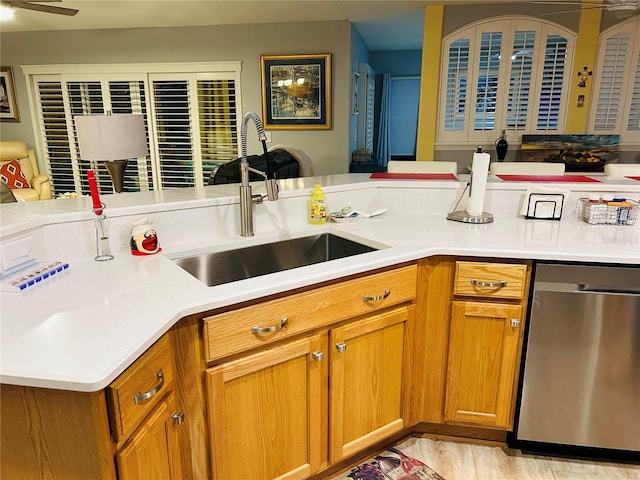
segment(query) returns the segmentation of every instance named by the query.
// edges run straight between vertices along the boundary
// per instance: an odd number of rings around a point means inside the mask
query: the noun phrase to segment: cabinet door
[[[138,480],[145,479],[162,480],[167,479],[176,480],[182,477],[177,431],[178,423],[173,420],[173,415],[176,411],[173,393],[170,393],[160,402],[150,415],[132,435],[116,455],[119,480]]]
[[[295,341],[208,369],[206,373],[213,477],[218,480],[241,479],[302,479],[326,467],[327,411],[327,361],[323,359],[327,337],[326,333]]]
[[[522,315],[522,307],[518,306],[498,304],[454,301],[452,305],[449,345],[445,408],[445,422],[511,429],[512,423],[513,397]]]
[[[331,330],[330,408],[330,461],[334,463],[381,440],[402,429],[404,424],[402,408],[403,401],[404,343],[406,324],[413,312],[413,307],[402,307],[380,314],[374,314],[365,319]]]

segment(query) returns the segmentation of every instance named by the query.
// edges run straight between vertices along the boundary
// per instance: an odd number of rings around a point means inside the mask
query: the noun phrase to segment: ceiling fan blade
[[[574,9],[558,11],[548,12],[538,14],[541,16],[547,16],[559,14],[572,13],[581,12],[585,10],[607,9],[606,8],[606,6],[596,6],[592,7],[588,7],[579,9]]]
[[[6,2],[15,8],[19,8],[29,10],[42,12],[63,15],[69,16],[73,16],[77,14],[78,10],[69,8],[47,5],[41,5],[32,3],[22,2]]]
[[[581,2],[579,1],[551,1],[535,0],[527,2],[532,4],[561,5],[574,5],[579,6],[583,4],[588,4],[600,6],[605,7],[606,3],[598,0]]]

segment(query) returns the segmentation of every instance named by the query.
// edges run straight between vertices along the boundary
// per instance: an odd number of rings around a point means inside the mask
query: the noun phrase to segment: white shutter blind
[[[71,66],[39,66],[23,67],[34,94],[29,98],[39,125],[39,153],[44,159],[55,194],[72,191],[88,194],[86,172],[89,167],[95,170],[100,190],[104,193],[113,192],[110,177],[102,162],[91,163],[80,159],[73,117],[79,115],[111,113],[115,114],[138,113],[144,115],[150,156],[131,160],[126,171],[124,191],[145,191],[153,189],[206,185],[211,170],[216,166],[238,157],[237,127],[241,108],[236,93],[239,80],[239,62],[222,62],[218,64],[168,64],[138,65],[144,71],[131,73],[131,65]]]
[[[358,84],[358,107],[359,115],[357,121],[357,127],[356,144],[358,149],[366,149],[373,153],[375,99],[375,73],[368,63],[360,63],[358,66],[359,79]]]
[[[96,115],[109,113],[116,114],[142,113],[146,116],[146,106],[144,102],[144,82],[140,80],[103,80],[65,80],[68,101],[72,135],[76,140],[75,149],[69,160],[75,174],[80,177],[76,181],[76,188],[72,190],[88,193],[88,186],[85,181],[88,169],[93,169],[96,173],[96,177],[100,192],[111,193],[113,189],[110,175],[103,162],[91,162],[80,159],[73,117],[77,115]],[[127,167],[124,182],[124,191],[141,191],[149,190],[152,185],[148,176],[150,168],[147,158],[143,157],[137,160],[132,159]]]
[[[510,130],[525,130],[527,123],[527,117],[531,87],[531,83],[536,32],[534,31],[517,31],[514,36],[513,45],[511,56],[511,69],[509,81],[509,94],[507,104],[506,128]]]
[[[530,17],[514,17],[509,19],[482,20],[454,32],[444,39],[443,46],[447,63],[442,70],[441,110],[443,114],[439,120],[438,142],[441,146],[492,143],[502,129],[524,133],[535,133],[562,129],[566,99],[570,85],[567,70],[571,60],[566,57],[572,50],[575,35],[562,27]]]
[[[594,69],[594,92],[590,110],[590,131],[597,133],[619,135],[621,148],[625,150],[637,150],[640,145],[640,18],[636,16],[617,24],[600,35],[597,65]]]
[[[444,131],[463,131],[465,128],[465,117],[467,93],[467,86],[469,63],[470,38],[464,38],[452,42],[449,48],[446,75],[446,81],[444,125]]]
[[[71,146],[69,142],[68,127],[68,118],[65,108],[64,93],[61,81],[53,79],[36,78],[34,88],[35,97],[37,105],[37,119],[40,131],[41,143],[46,152],[46,159],[47,173],[52,184],[52,189],[56,192],[81,191],[80,184],[76,184],[76,176],[74,172],[74,166],[71,162]],[[71,138],[75,138],[74,134]]]
[[[193,163],[194,152],[192,140],[192,129],[193,115],[190,108],[190,85],[188,80],[153,80],[153,107],[155,115],[155,132],[160,185],[162,189],[181,187],[193,187],[195,182],[194,161]]]
[[[630,131],[636,132],[640,131],[640,51],[636,57],[636,65],[631,103],[629,111],[629,119],[627,125],[627,130]],[[639,38],[637,42],[640,42]]]
[[[146,91],[146,86],[144,81],[140,80],[131,80],[127,81],[110,81],[109,86],[110,108],[113,114],[142,114],[145,120],[145,127],[147,142],[147,146],[149,143],[149,132]],[[124,186],[127,191],[148,191],[153,189],[153,180],[150,155],[136,159],[131,159],[125,175]],[[110,183],[110,176],[105,173],[106,177]]]
[[[597,98],[594,129],[606,131],[615,131],[616,129],[619,110],[618,110],[624,77],[625,66],[627,53],[629,46],[629,38],[627,34],[620,34],[607,39],[605,43],[604,56],[604,64],[600,74],[599,84],[599,92]]]
[[[203,184],[207,184],[211,171],[220,165],[239,157],[238,150],[238,142],[237,117],[241,113],[237,111],[236,102],[235,80],[199,79],[197,83],[198,93],[198,108],[200,132],[199,132],[201,151]]]
[[[474,130],[493,130],[495,123],[498,81],[500,62],[500,54],[502,42],[502,32],[486,32],[481,34],[481,39],[479,57],[474,123]]]
[[[548,35],[546,41],[541,91],[539,102],[536,130],[550,131],[559,129],[559,122],[561,110],[561,104],[564,91],[564,85],[568,42],[566,38],[559,35]]]
[[[366,78],[367,81],[366,86],[366,136],[365,134],[366,144],[365,148],[373,153],[374,124],[375,94],[375,77],[372,71]]]

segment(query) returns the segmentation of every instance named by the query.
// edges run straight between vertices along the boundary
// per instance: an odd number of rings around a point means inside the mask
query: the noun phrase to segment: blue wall
[[[408,50],[406,51],[375,51],[370,53],[370,58],[369,63],[375,72],[379,74],[388,72],[392,74],[419,75],[421,72],[422,50]]]

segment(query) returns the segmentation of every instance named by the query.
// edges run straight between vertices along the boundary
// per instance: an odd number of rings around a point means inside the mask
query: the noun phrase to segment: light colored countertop
[[[36,258],[68,261],[71,268],[20,293],[0,293],[0,382],[10,384],[94,392],[106,386],[183,316],[379,268],[440,254],[470,256],[626,264],[640,264],[640,221],[633,226],[590,225],[572,216],[576,201],[590,192],[611,192],[638,200],[640,196],[640,183],[630,180],[552,185],[572,191],[561,220],[526,220],[517,214],[526,184],[490,181],[484,207],[496,216],[493,224],[473,225],[445,220],[467,181],[370,181],[368,173],[280,181],[280,200],[256,206],[256,236],[247,239],[238,236],[237,185],[134,194],[108,195],[103,198],[111,224],[111,241],[115,259],[109,262],[94,262],[93,216],[88,198],[1,205],[0,236],[3,245],[23,237],[31,237]],[[209,288],[174,264],[171,258],[197,252],[223,250],[327,231],[382,248],[365,254]],[[365,211],[388,207],[386,214],[350,223],[313,226],[305,224],[305,204],[312,185],[322,183],[330,209],[337,210],[346,205]],[[153,221],[164,252],[148,257],[133,257],[127,249],[131,222],[145,216]]]

